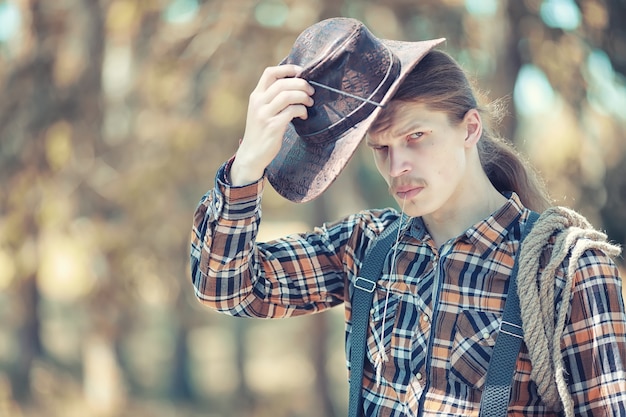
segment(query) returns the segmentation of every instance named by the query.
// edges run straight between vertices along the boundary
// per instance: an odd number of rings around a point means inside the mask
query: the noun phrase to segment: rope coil
[[[619,255],[621,251],[619,247],[608,242],[606,234],[593,229],[592,225],[581,215],[572,210],[562,207],[551,207],[541,214],[534,227],[524,242],[523,249],[519,254],[518,291],[525,340],[533,343],[526,343],[532,365],[531,377],[537,385],[540,396],[548,406],[557,411],[564,411],[566,417],[574,417],[573,403],[565,378],[566,372],[560,346],[570,305],[573,281],[580,257],[589,249],[599,249],[609,256],[614,257]],[[557,310],[555,303],[555,285],[557,269],[562,265],[569,255],[565,286],[562,291],[562,300]],[[550,259],[537,280],[540,267],[540,258],[546,244],[554,236],[556,237]]]

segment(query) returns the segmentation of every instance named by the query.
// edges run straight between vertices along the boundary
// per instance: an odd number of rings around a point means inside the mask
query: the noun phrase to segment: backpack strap
[[[522,342],[524,337],[520,312],[520,303],[517,288],[517,274],[519,267],[518,262],[519,256],[516,256],[510,279],[508,293],[498,335],[495,344],[492,356],[490,360],[486,378],[486,384],[482,396],[479,417],[506,417],[510,398],[511,388],[515,366]],[[538,213],[531,211],[524,227],[520,241],[520,246],[517,253],[519,254],[524,240],[539,217]]]
[[[377,280],[380,278],[384,262],[391,248],[396,237],[396,233],[403,217],[401,216],[383,230],[365,256],[362,268],[354,283],[351,307],[351,316],[352,324],[349,356],[351,367],[349,382],[350,387],[349,396],[349,417],[360,417],[362,409],[362,384],[367,334],[370,312]]]

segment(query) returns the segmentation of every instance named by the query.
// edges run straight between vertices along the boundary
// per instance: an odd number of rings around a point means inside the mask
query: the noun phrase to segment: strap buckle
[[[356,281],[355,279],[354,287],[360,289],[369,293],[371,293],[375,290],[376,286],[376,282],[370,280],[362,277],[357,277]]]
[[[499,329],[499,333],[503,333],[523,340],[524,338],[523,328],[516,324],[502,320],[500,324]]]

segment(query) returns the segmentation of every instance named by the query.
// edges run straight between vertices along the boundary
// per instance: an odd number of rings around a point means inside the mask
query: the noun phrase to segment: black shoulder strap
[[[351,365],[350,376],[349,409],[348,417],[359,417],[362,400],[362,384],[368,323],[370,314],[369,313],[372,304],[376,283],[381,275],[384,262],[393,244],[402,216],[390,224],[378,237],[365,256],[359,277],[355,280],[351,308],[351,315],[352,325],[349,356]]]
[[[528,235],[539,215],[535,212],[531,212],[525,224],[520,241],[520,245],[511,274],[507,298],[499,331],[487,372],[485,387],[482,396],[479,417],[506,417],[510,397],[512,381],[518,354],[524,337],[523,333],[517,284],[518,261],[524,239]]]

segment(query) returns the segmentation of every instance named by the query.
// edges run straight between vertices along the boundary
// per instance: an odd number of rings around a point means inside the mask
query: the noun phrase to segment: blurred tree
[[[626,163],[626,148],[602,136],[607,134],[611,136],[624,129],[624,118],[615,113],[615,106],[626,102],[626,30],[626,6],[619,1],[581,0],[576,1],[529,0],[517,2],[508,1],[508,18],[512,32],[509,57],[516,64],[517,74],[522,65],[532,64],[544,72],[551,87],[565,103],[565,113],[572,112],[571,120],[561,115],[562,137],[558,140],[563,153],[548,156],[550,165],[540,165],[550,185],[574,200],[567,203],[559,193],[554,193],[558,203],[572,204],[601,227],[605,227],[610,237],[621,243],[626,242],[626,223],[623,215],[626,202],[623,191],[626,187],[626,180],[621,169]],[[561,111],[558,106],[549,112],[556,115]],[[545,147],[537,145],[537,152],[545,152]],[[605,55],[607,63],[597,64]],[[600,74],[599,65],[604,66]],[[573,145],[577,148],[568,152]],[[607,152],[614,155],[608,158]]]
[[[50,194],[55,189],[64,194],[63,183],[81,183],[81,173],[74,167],[67,168],[73,157],[81,157],[80,152],[100,152],[102,111],[100,75],[104,44],[102,14],[97,2],[79,2],[72,13],[64,13],[63,8],[52,3],[33,0],[25,4],[30,27],[19,57],[9,68],[3,81],[4,98],[0,103],[0,136],[3,144],[1,154],[2,214],[8,221],[8,230],[2,238],[13,253],[20,255],[18,294],[23,304],[21,323],[18,330],[20,351],[16,364],[11,371],[14,393],[20,398],[29,398],[31,365],[36,358],[45,356],[40,339],[40,293],[37,283],[38,267],[42,255],[37,247],[47,226],[45,209],[50,205],[49,199],[64,197]],[[84,49],[64,51],[67,46],[66,33],[76,28],[69,16],[79,16],[82,26],[77,32],[81,37]],[[66,213],[72,216],[80,213]],[[54,225],[63,228],[68,225]]]

